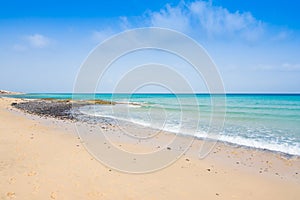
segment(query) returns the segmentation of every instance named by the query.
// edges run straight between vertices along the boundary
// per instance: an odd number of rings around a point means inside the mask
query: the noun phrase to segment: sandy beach
[[[203,141],[197,139],[187,153],[170,166],[152,173],[132,174],[120,172],[102,164],[89,154],[76,133],[73,122],[51,118],[43,118],[25,113],[12,107],[11,103],[21,101],[17,99],[0,98],[0,199],[274,199],[300,199],[300,157],[284,157],[277,153],[218,143],[207,157],[203,159],[198,159],[197,152]],[[132,148],[146,151],[152,146],[122,141],[116,141],[125,148]],[[113,132],[114,128],[109,127],[107,133]]]

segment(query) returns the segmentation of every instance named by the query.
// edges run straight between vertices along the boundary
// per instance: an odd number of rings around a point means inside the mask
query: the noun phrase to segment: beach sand
[[[210,154],[203,159],[199,159],[197,152],[203,141],[197,139],[187,153],[170,166],[152,173],[132,174],[120,172],[102,164],[89,154],[76,133],[75,128],[72,122],[55,119],[46,119],[24,113],[11,107],[10,103],[22,100],[4,98],[0,98],[0,199],[110,199],[274,199],[300,199],[300,161],[299,157],[285,158],[275,153],[218,143]],[[141,152],[150,150],[152,145],[143,145],[120,140],[116,142],[125,148],[137,149]],[[114,132],[114,127],[107,129],[107,133]],[[175,151],[171,148],[170,152]]]

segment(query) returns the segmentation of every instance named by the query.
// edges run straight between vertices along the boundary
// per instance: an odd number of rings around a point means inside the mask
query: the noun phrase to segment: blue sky
[[[227,92],[277,92],[281,93],[300,92],[300,14],[298,10],[300,3],[295,0],[282,1],[256,0],[249,1],[241,0],[217,0],[207,1],[195,0],[191,1],[143,0],[119,1],[115,0],[105,1],[88,0],[80,3],[72,1],[9,1],[1,2],[0,11],[0,65],[1,71],[0,88],[10,90],[29,92],[71,92],[75,78],[81,64],[91,50],[100,42],[112,35],[131,28],[155,26],[169,28],[185,33],[200,43],[207,51],[219,68]]]

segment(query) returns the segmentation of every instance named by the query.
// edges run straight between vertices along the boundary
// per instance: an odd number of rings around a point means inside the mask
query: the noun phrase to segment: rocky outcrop
[[[0,95],[4,95],[17,94],[21,94],[23,93],[9,91],[4,90],[0,90]]]
[[[41,116],[49,117],[53,117],[61,119],[74,119],[74,118],[70,111],[73,105],[69,102],[51,101],[42,100],[38,100],[36,101],[32,101],[17,103],[12,103],[11,105],[15,107],[31,114],[35,114]]]

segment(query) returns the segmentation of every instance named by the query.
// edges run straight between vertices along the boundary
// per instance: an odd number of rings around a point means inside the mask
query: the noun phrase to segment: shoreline
[[[35,103],[39,104],[42,103],[42,107],[37,110],[41,111],[43,107],[46,107],[46,110],[49,110],[48,106],[50,105],[50,108],[55,108],[53,112],[53,109],[50,114],[40,113],[35,113],[35,111],[29,110],[25,107],[17,108],[16,105],[11,105],[22,112],[28,113],[29,115],[33,115],[45,118],[45,120],[53,119],[62,121],[64,124],[65,120],[69,121],[71,123],[77,122],[82,123],[87,123],[86,126],[92,126],[96,124],[100,125],[109,126],[114,126],[119,125],[124,126],[124,122],[120,124],[115,119],[107,117],[98,117],[98,120],[93,122],[89,120],[94,118],[92,117],[78,119],[78,112],[76,117],[73,116],[75,113],[70,111],[74,108],[78,108],[81,106],[90,105],[94,105],[95,101],[91,100],[75,101],[68,100],[46,99],[31,99],[27,101],[27,99],[19,99],[21,104],[25,102],[30,104],[33,103],[33,108],[36,106]],[[273,156],[288,160],[300,160],[300,155],[289,154],[283,152],[243,145],[225,141],[215,139],[207,138],[203,138],[177,133],[176,136],[183,138],[192,138],[195,142],[205,143],[205,142],[218,144],[226,147],[232,149],[241,149],[247,151],[259,152],[262,154],[270,154]],[[135,127],[139,127],[143,130],[161,131],[160,130],[129,122],[130,128]],[[118,102],[113,102],[111,103],[106,101],[100,100],[97,104],[118,104]],[[173,136],[174,132],[164,131],[163,132],[169,135]],[[68,114],[62,117],[60,115],[66,113]],[[12,101],[15,98],[7,98]],[[69,104],[69,106],[65,107],[65,104]],[[52,106],[54,102],[54,107]]]
[[[89,117],[82,117],[85,119],[79,119],[78,116],[80,114],[72,112],[72,109],[82,106],[98,104],[106,105],[109,104],[123,104],[125,103],[112,102],[101,100],[88,100],[80,101],[68,100],[46,99],[30,99],[30,101],[25,101],[21,103],[12,106],[29,113],[30,114],[34,114],[45,117],[52,117],[60,119],[64,119],[73,121],[81,121],[79,120],[85,121],[89,123]],[[236,147],[253,150],[258,150],[264,152],[273,153],[273,154],[281,156],[285,158],[291,158],[291,159],[295,158],[300,159],[300,155],[292,154],[276,150],[272,150],[258,147],[249,146],[241,144],[210,138],[203,138],[195,136],[190,136],[185,134],[179,133],[172,133],[174,132],[164,130],[164,132],[169,132],[167,133],[178,135],[181,137],[192,137],[196,140],[221,143],[232,147]],[[107,117],[96,117],[99,121],[93,123],[106,123],[104,122],[114,123],[115,119]],[[135,124],[131,122],[133,126],[144,126],[139,124]],[[147,127],[151,129],[156,130],[155,128]],[[94,119],[91,116],[90,119]]]
[[[300,184],[300,158],[285,158],[279,155],[261,150],[230,146],[218,142],[211,153],[203,159],[199,159],[198,154],[199,148],[204,142],[200,140],[195,140],[187,152],[173,164],[163,169],[153,173],[136,175],[123,173],[117,171],[96,161],[86,150],[83,143],[79,140],[77,135],[74,131],[74,125],[72,121],[57,119],[48,117],[46,118],[26,113],[10,106],[11,103],[22,100],[14,99],[0,98],[1,126],[2,133],[0,140],[2,146],[0,171],[2,179],[0,192],[2,197],[6,199],[23,196],[27,199],[44,198],[57,199],[74,197],[74,199],[135,199],[139,198],[148,199],[184,198],[197,199],[201,198],[210,199],[221,198],[230,199],[297,199],[300,194],[299,188]],[[142,152],[148,152],[157,149],[157,144],[144,142],[136,143],[119,138],[117,128],[108,124],[104,130],[107,134],[111,134],[116,145],[121,145],[129,150],[138,150]],[[150,131],[142,127],[134,129],[139,133]],[[163,144],[170,139],[170,135],[165,135],[161,139]],[[176,149],[172,148],[170,152],[176,153]],[[52,180],[48,184],[44,180]],[[56,180],[57,174],[61,179]],[[92,126],[84,123],[88,128]],[[3,154],[7,151],[11,154]],[[10,164],[11,160],[17,160]],[[134,128],[128,125],[129,129]],[[50,163],[48,158],[52,158]],[[135,182],[140,184],[130,184]]]

